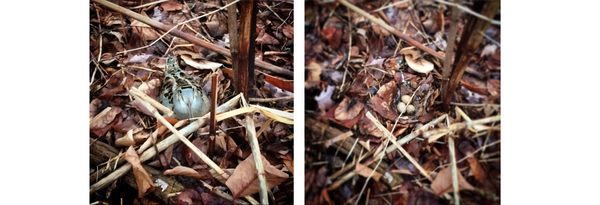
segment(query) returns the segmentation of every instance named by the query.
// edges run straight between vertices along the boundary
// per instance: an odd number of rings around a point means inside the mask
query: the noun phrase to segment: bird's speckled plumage
[[[202,116],[209,112],[210,105],[210,101],[207,95],[198,84],[194,81],[192,77],[180,69],[176,61],[169,55],[166,64],[166,72],[161,91],[160,100],[162,104],[170,108],[172,108],[175,113],[175,118],[180,119],[184,119]]]

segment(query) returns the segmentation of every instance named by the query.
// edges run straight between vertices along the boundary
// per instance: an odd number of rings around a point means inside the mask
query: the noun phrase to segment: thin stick
[[[139,99],[148,103],[153,106],[160,111],[168,116],[170,116],[174,115],[174,112],[170,109],[166,107],[152,98],[137,89],[136,89],[133,88],[128,91],[132,94],[138,96]]]
[[[262,156],[260,152],[260,148],[256,134],[254,125],[253,114],[246,114],[245,117],[246,128],[246,132],[250,145],[258,176],[259,184],[259,192],[261,200],[261,204],[268,204],[267,186],[266,184],[265,173],[262,158]],[[243,107],[249,107],[244,98],[241,99]]]
[[[268,102],[279,101],[290,100],[294,99],[294,96],[285,96],[287,97],[270,98],[249,98],[248,102]]]
[[[390,136],[390,140],[403,155],[419,170],[421,174],[431,181],[434,181],[431,177],[422,167],[402,146],[395,141],[395,138],[390,131],[389,131],[378,121],[375,118],[369,111],[366,115],[368,119],[369,119],[373,122],[378,129],[384,133],[384,136]]]
[[[445,58],[445,62],[443,66],[443,70],[441,88],[442,99],[444,99],[448,85],[449,80],[451,73],[452,64],[453,60],[451,59],[454,55],[454,46],[456,39],[458,27],[458,20],[460,16],[460,11],[457,7],[453,7],[452,11],[451,22],[450,29],[449,27],[448,45],[446,48]],[[457,0],[456,4],[461,4],[463,0]]]
[[[473,11],[461,5],[458,4],[461,2],[458,2],[452,3],[441,0],[436,0],[437,2],[445,4],[451,6],[456,6],[456,8],[460,9],[466,12],[483,20],[488,21],[492,24],[497,25],[501,25],[499,21],[488,18],[487,17]]]
[[[430,131],[423,132],[423,136],[424,138],[428,138],[435,135],[443,133],[448,133],[456,131],[460,129],[477,125],[489,123],[496,122],[501,120],[501,115],[496,115],[498,116],[494,116],[466,122],[456,123],[451,125],[446,128],[442,128]]]
[[[354,5],[350,3],[346,0],[336,0],[339,2],[354,11],[365,17],[387,30],[391,33],[406,41],[411,45],[417,47],[417,48],[426,52],[441,60],[442,61],[444,61],[444,55],[438,53],[432,49],[423,45],[419,42],[404,34],[387,24],[383,21],[380,19],[376,18],[373,16]]]
[[[451,168],[452,180],[454,196],[454,204],[459,205],[459,200],[460,198],[459,193],[458,178],[458,174],[459,174],[457,169],[456,156],[455,152],[454,139],[450,136],[448,137],[449,145],[448,143],[450,155],[452,167]]]
[[[148,103],[142,100],[142,105],[153,113],[154,117],[164,124],[174,135],[178,137],[180,141],[181,141],[197,155],[198,155],[200,159],[213,169],[220,175],[225,179],[230,176],[226,173],[215,163],[192,143],[176,129],[163,117],[157,112],[157,110]],[[138,90],[135,87],[131,90]],[[135,95],[136,99],[139,96]]]

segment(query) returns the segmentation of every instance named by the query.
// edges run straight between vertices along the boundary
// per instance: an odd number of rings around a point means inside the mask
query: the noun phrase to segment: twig
[[[170,31],[172,35],[177,36],[185,40],[203,47],[216,52],[227,57],[231,58],[231,53],[230,55],[229,49],[224,48],[214,44],[209,43],[199,39],[193,35],[176,30],[172,30],[174,27],[163,24],[137,13],[105,0],[90,0],[92,1],[124,14],[128,16],[138,20],[144,23],[164,31]],[[288,77],[293,77],[293,72],[288,70],[265,62],[261,60],[256,60],[255,65],[266,70]]]
[[[256,134],[255,129],[254,123],[253,114],[246,114],[245,117],[246,128],[246,132],[250,145],[258,176],[259,184],[259,192],[261,200],[261,204],[268,204],[267,186],[266,184],[265,173],[262,158],[262,156],[260,152],[260,148]],[[249,107],[244,98],[241,99],[243,107]]]
[[[500,115],[496,115],[498,116],[494,116],[466,122],[456,123],[451,125],[446,128],[442,128],[435,130],[423,132],[423,136],[424,138],[428,138],[435,135],[443,133],[448,133],[456,131],[464,128],[482,124],[490,123],[500,121],[501,117]]]
[[[460,12],[458,8],[453,6],[451,20],[451,24],[448,33],[449,33],[448,38],[448,44],[446,48],[445,58],[445,62],[443,66],[442,77],[441,90],[442,100],[444,97],[447,93],[448,84],[452,69],[452,62],[453,62],[452,58],[454,55],[454,45],[456,40],[458,25],[458,20],[460,16]],[[462,3],[462,0],[456,0],[458,4]]]
[[[142,105],[147,109],[151,111],[155,118],[156,118],[161,122],[176,136],[197,155],[198,155],[200,159],[224,178],[229,178],[229,175],[226,173],[204,153],[201,151],[176,129],[163,117],[157,112],[157,110],[148,103],[142,100]],[[135,87],[130,90],[137,90]],[[138,97],[136,94],[135,96],[137,99]]]
[[[287,97],[270,98],[249,98],[248,102],[266,102],[279,101],[290,100],[294,99],[294,96],[285,96]]]
[[[115,180],[119,178],[128,172],[133,167],[129,163],[122,166],[114,171],[108,176],[102,179],[91,186],[90,187],[90,193],[93,193],[99,190],[104,188],[109,185]],[[183,135],[188,135],[195,131],[205,122],[205,118],[201,119],[193,122],[179,131]],[[160,142],[156,144],[159,152],[165,150],[169,146],[173,144],[178,141],[178,137],[172,134]],[[217,108],[217,112],[222,112],[228,110],[232,107],[236,105],[240,98],[239,94]],[[148,160],[156,154],[156,151],[153,149],[148,149],[140,155],[140,161],[144,162]]]
[[[395,5],[401,4],[410,0],[403,0],[401,1],[400,1],[386,5],[387,6],[383,6],[379,8],[369,12],[370,13],[377,12],[393,6],[397,6]]]
[[[411,45],[432,55],[442,61],[444,61],[444,55],[438,53],[432,49],[423,45],[419,42],[404,34],[387,24],[380,19],[376,18],[354,5],[350,3],[346,0],[336,0],[339,2],[354,11],[365,17],[387,30],[391,33],[406,41]]]
[[[168,1],[169,0],[158,0],[153,2],[152,2],[141,5],[134,7],[130,8],[130,9],[134,9],[143,8],[144,7],[153,5],[161,3]]]
[[[445,4],[451,6],[455,6],[460,9],[466,12],[483,20],[488,21],[492,24],[496,25],[500,25],[500,21],[494,20],[489,18],[485,16],[475,12],[459,4],[460,2],[453,3],[447,2],[443,0],[436,0],[437,2]]]
[[[220,190],[216,187],[214,187],[210,185],[202,180],[199,181],[202,182],[203,186],[210,190],[215,194],[223,198],[233,201],[238,204],[248,204],[248,203],[242,200],[238,199],[233,200],[233,196]]]
[[[163,39],[164,37],[165,36],[170,33],[176,28],[181,25],[187,24],[187,23],[192,21],[206,16],[211,15],[225,8],[227,8],[234,3],[235,3],[240,0],[235,0],[235,1],[220,8],[214,11],[212,11],[208,13],[198,17],[193,18],[183,22],[179,23],[175,25],[171,28],[169,29],[162,35],[154,41],[151,43],[145,46],[137,48],[127,50],[119,52],[117,52],[117,54],[130,52],[133,51],[143,49],[149,47],[153,45],[157,42]],[[141,19],[137,19],[139,20],[143,22]],[[122,11],[118,10],[116,10],[120,12]]]
[[[451,161],[452,167],[451,166],[452,181],[454,196],[454,204],[459,205],[460,203],[459,198],[460,200],[459,191],[458,178],[458,174],[459,174],[457,169],[456,156],[455,151],[454,140],[450,135],[448,138],[448,143]]]

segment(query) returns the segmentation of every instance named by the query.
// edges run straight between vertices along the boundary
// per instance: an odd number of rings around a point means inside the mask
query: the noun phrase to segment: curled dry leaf
[[[130,146],[128,150],[126,152],[124,158],[131,164],[133,168],[132,168],[135,178],[136,183],[138,186],[138,197],[141,198],[148,192],[152,192],[155,188],[151,178],[145,170],[142,165],[138,155],[133,147],[134,146]]]
[[[420,52],[414,49],[407,49],[405,50],[401,50],[400,53],[405,55],[405,59],[407,63],[411,69],[417,72],[426,74],[433,70],[434,66],[433,63],[430,62],[426,60],[421,56]]]
[[[223,65],[220,63],[218,63],[205,60],[201,60],[197,61],[193,59],[190,56],[186,55],[181,55],[181,59],[188,65],[197,69],[201,69],[199,70],[205,69],[209,69],[213,71],[215,71],[215,69],[219,68]]]
[[[108,107],[100,113],[93,118],[90,122],[90,129],[98,129],[103,128],[109,125],[114,120],[117,115],[121,113],[122,109],[119,107],[113,107],[115,108]]]
[[[434,191],[437,197],[438,196],[448,192],[452,191],[452,173],[450,165],[439,172],[437,176],[433,181],[431,185],[431,187]],[[459,190],[473,190],[474,188],[473,186],[468,183],[460,173],[458,173],[458,178]]]
[[[234,198],[250,195],[259,192],[259,186],[258,177],[253,155],[250,155],[241,163],[237,166],[234,172],[231,176],[226,182],[227,187],[232,191]],[[266,183],[268,189],[271,189],[276,186],[280,184],[288,178],[289,178],[288,174],[287,174],[271,165],[262,155],[261,157],[264,167]]]
[[[145,82],[144,82],[138,87],[138,91],[139,90],[143,93],[154,99],[157,99],[160,91],[161,85],[161,83],[159,79],[152,79],[152,80]]]
[[[334,117],[337,120],[341,121],[345,121],[353,119],[357,117],[360,113],[364,107],[364,103],[363,103],[359,100],[353,99],[355,98],[345,97],[341,103],[339,104],[335,110]]]
[[[102,104],[102,100],[95,98],[90,102],[89,109],[89,114],[90,122],[98,112],[98,108],[101,107]]]
[[[199,179],[203,179],[199,173],[195,170],[189,167],[181,166],[177,166],[172,169],[167,169],[169,170],[164,171],[164,175],[179,175],[186,176]]]
[[[115,146],[118,147],[125,147],[135,145],[135,142],[133,136],[133,130],[129,130],[126,135],[116,140],[115,141]]]

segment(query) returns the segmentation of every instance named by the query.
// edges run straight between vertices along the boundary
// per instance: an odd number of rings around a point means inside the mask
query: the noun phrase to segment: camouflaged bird
[[[163,105],[172,109],[175,114],[175,118],[180,119],[184,119],[202,116],[209,112],[210,104],[209,98],[199,85],[195,82],[193,78],[182,70],[180,68],[175,60],[169,55],[166,62],[165,78],[161,89],[160,100]]]

